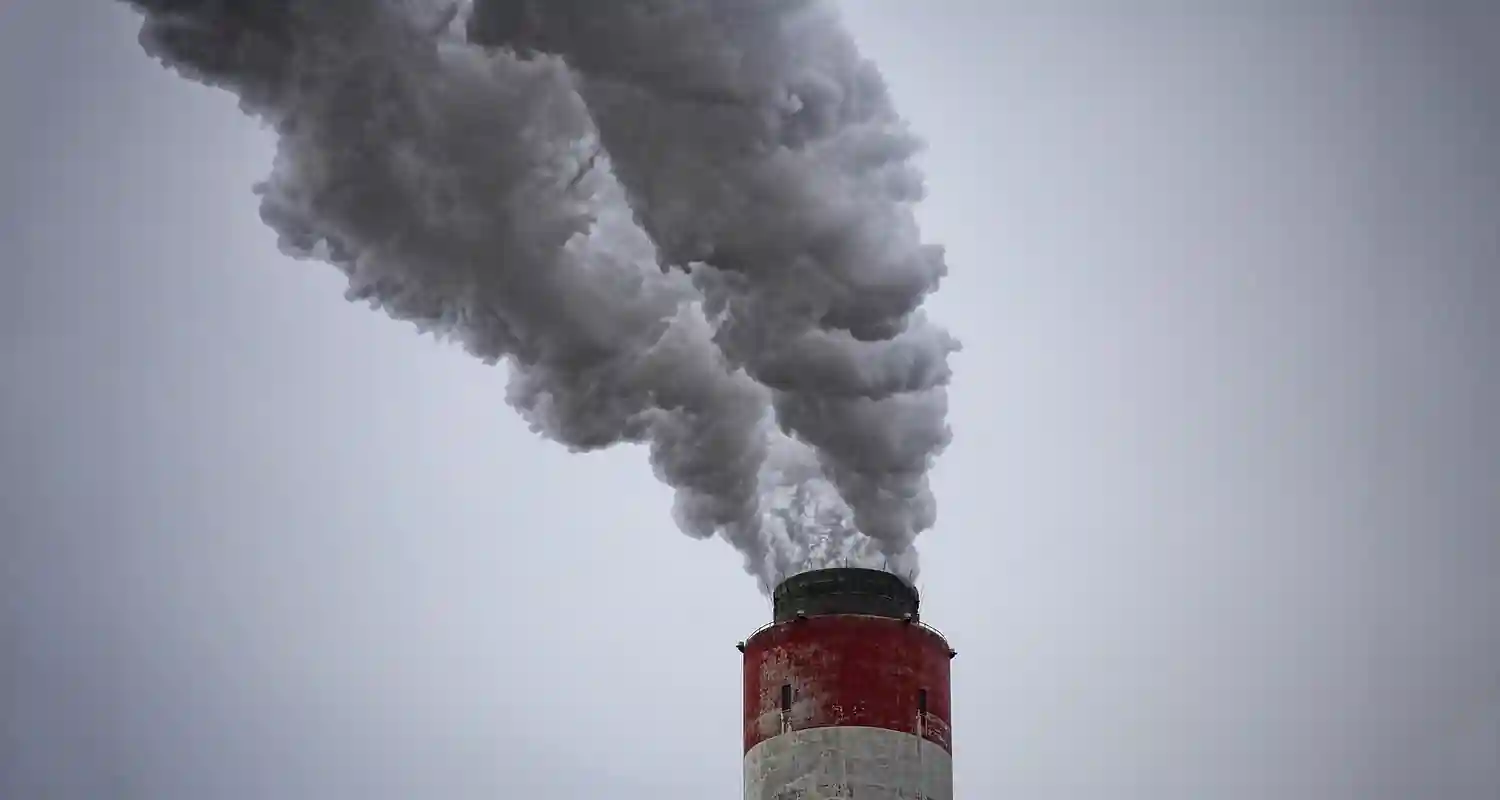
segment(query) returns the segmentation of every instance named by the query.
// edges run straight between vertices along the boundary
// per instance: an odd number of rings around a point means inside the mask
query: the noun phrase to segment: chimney
[[[823,797],[868,800],[952,800],[949,662],[956,655],[942,635],[919,621],[919,597],[914,588],[893,574],[872,569],[832,568],[797,574],[778,586],[773,595],[773,622],[738,645],[744,656],[744,795],[747,800],[799,800]]]

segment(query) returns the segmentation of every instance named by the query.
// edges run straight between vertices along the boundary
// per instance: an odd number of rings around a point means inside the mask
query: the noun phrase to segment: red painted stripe
[[[746,643],[744,665],[744,740],[746,752],[760,742],[788,731],[834,726],[862,726],[919,734],[951,753],[949,647],[942,637],[929,629],[888,618],[864,616],[817,616],[785,623],[761,631]],[[783,688],[791,686],[790,712],[782,711]],[[926,689],[927,713],[919,713],[920,691]]]

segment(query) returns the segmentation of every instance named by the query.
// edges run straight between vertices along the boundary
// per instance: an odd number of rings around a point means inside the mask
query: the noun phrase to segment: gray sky
[[[941,521],[923,540],[925,616],[954,641],[955,774],[961,798],[1496,798],[1500,780],[1500,438],[1490,411],[1500,405],[1500,96],[1500,14],[1476,3],[1344,4],[1135,4],[849,0],[849,22],[929,145],[926,231],[949,246],[952,276],[929,307],[965,341],[952,396],[956,440],[935,474]],[[681,536],[639,450],[575,456],[533,436],[503,402],[504,374],[344,298],[336,269],[281,258],[249,189],[269,168],[272,138],[238,113],[232,97],[171,76],[139,52],[133,15],[113,2],[10,0],[0,10],[0,254],[0,796],[22,798],[253,798],[734,797],[740,790],[739,657],[731,645],[769,615],[730,547]]]

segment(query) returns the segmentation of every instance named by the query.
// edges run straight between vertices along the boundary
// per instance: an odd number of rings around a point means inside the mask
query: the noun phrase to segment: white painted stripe
[[[755,745],[744,759],[744,800],[829,800],[833,798],[856,798],[860,800],[952,800],[952,759],[940,746],[911,734],[870,727],[826,727],[801,730],[777,736]]]

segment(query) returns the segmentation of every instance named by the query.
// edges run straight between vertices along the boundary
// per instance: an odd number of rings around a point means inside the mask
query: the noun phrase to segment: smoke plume
[[[926,472],[946,443],[947,356],[958,344],[919,310],[945,270],[940,249],[921,242],[911,211],[923,188],[910,159],[919,145],[894,112],[876,69],[861,57],[827,4],[810,0],[478,0],[473,5],[407,0],[124,0],[146,15],[140,38],[146,51],[186,77],[236,93],[244,110],[274,128],[279,140],[271,175],[257,187],[263,217],[288,255],[331,263],[348,276],[348,296],[459,343],[483,361],[510,365],[509,402],[541,433],[576,450],[645,443],[657,476],[675,490],[675,521],[693,537],[721,536],[740,550],[763,589],[801,569],[846,562],[915,574],[914,538],[936,519]]]

